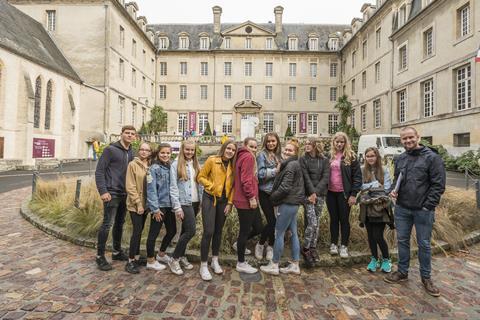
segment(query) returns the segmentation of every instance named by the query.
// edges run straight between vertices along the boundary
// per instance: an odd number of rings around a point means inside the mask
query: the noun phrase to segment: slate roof
[[[81,83],[81,79],[61,52],[42,25],[32,18],[11,5],[5,0],[0,0],[0,46],[32,61],[37,64],[59,73]]]

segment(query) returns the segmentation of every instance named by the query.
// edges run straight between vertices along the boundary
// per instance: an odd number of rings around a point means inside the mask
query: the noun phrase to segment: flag
[[[477,52],[477,54],[475,58],[475,62],[479,63],[480,61],[480,46]]]

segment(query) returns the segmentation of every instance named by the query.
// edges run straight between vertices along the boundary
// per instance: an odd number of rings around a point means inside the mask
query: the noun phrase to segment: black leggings
[[[158,236],[160,232],[162,225],[165,224],[166,232],[165,236],[162,240],[161,246],[159,251],[165,252],[167,248],[171,242],[176,233],[176,224],[175,215],[171,208],[160,208],[160,211],[164,213],[162,221],[157,221],[153,218],[153,214],[151,215],[150,226],[149,232],[147,240],[147,257],[151,258],[155,257],[155,243]]]
[[[133,211],[129,211],[132,223],[132,232],[130,241],[129,252],[129,259],[134,259],[136,255],[139,255],[140,251],[140,246],[142,233],[148,213],[145,212],[141,215]]]
[[[245,262],[245,252],[246,244],[247,240],[261,233],[263,228],[263,225],[259,208],[258,207],[255,209],[237,209],[238,214],[239,218],[240,229],[238,238],[237,243],[237,248],[238,262]]]
[[[367,232],[369,245],[373,257],[375,257],[378,261],[378,255],[377,244],[380,249],[382,253],[382,257],[385,259],[389,259],[389,253],[388,246],[384,238],[384,231],[386,223],[381,222],[378,223],[374,222],[368,222],[368,220],[365,224]]]
[[[196,230],[196,216],[199,210],[199,202],[195,202],[190,205],[181,205],[184,214],[184,218],[182,222],[182,231],[172,256],[175,259],[185,256],[186,249],[189,241],[194,237]]]
[[[218,256],[220,248],[222,235],[222,231],[226,217],[225,213],[225,209],[227,205],[227,199],[216,199],[216,203],[214,206],[214,197],[204,192],[202,200],[202,212],[203,234],[201,242],[201,262],[207,262],[210,245],[211,242],[212,246],[212,256]]]
[[[341,244],[348,247],[350,232],[349,216],[350,214],[350,207],[347,200],[344,196],[344,192],[336,192],[328,191],[326,200],[327,206],[329,212],[330,220],[330,225],[331,243],[337,245],[339,237],[339,227],[341,230]]]
[[[267,221],[267,223],[264,227],[262,231],[260,239],[259,244],[264,245],[267,240],[269,245],[273,247],[275,239],[275,229],[276,219],[274,211],[274,207],[270,199],[270,195],[266,192],[259,190],[259,199],[262,211]]]

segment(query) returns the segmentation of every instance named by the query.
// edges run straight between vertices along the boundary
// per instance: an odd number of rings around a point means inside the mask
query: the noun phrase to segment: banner
[[[51,158],[55,157],[55,140],[53,139],[33,138],[33,148],[32,157],[35,158]]]
[[[300,128],[299,133],[307,133],[307,113],[300,113]]]
[[[189,112],[189,131],[196,131],[196,112]]]

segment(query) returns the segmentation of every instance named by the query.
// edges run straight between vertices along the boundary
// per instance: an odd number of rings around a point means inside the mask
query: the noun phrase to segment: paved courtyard
[[[105,273],[97,270],[93,260],[94,250],[76,246],[49,236],[35,228],[21,218],[19,211],[21,200],[29,193],[28,188],[0,194],[0,318],[9,319],[199,319],[207,318],[242,319],[480,319],[480,244],[470,248],[470,252],[461,252],[444,256],[436,256],[433,261],[434,277],[443,295],[439,298],[433,298],[426,294],[421,286],[416,261],[407,284],[390,286],[384,283],[381,274],[369,274],[363,267],[320,269],[303,273],[301,277],[293,276],[272,277],[262,275],[241,279],[236,271],[228,268],[222,277],[217,276],[210,282],[203,282],[198,275],[198,264],[182,278],[165,271],[157,273],[143,270],[140,275],[130,275],[123,270],[124,263],[113,263],[115,270]]]

